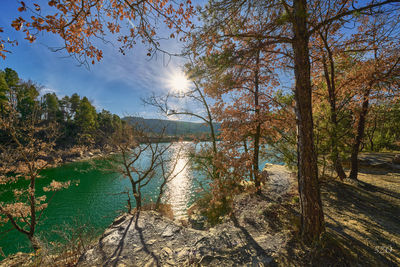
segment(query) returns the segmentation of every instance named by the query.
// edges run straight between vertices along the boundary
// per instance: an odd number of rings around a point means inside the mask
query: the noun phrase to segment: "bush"
[[[213,226],[219,223],[221,223],[225,215],[229,215],[233,207],[233,203],[232,198],[234,197],[230,194],[217,194],[209,192],[205,192],[202,197],[198,199],[196,203],[201,215],[205,217],[208,225]]]
[[[51,231],[51,234],[56,236],[58,241],[48,242],[46,237],[41,237],[41,249],[37,251],[33,259],[31,266],[41,266],[58,267],[75,266],[81,256],[97,239],[101,232],[95,230],[94,227],[85,224],[81,224],[77,218],[72,224],[67,224]]]
[[[157,208],[155,203],[147,203],[149,204],[144,204],[141,208],[141,210],[145,211],[146,210],[153,210],[158,212],[165,217],[166,217],[172,220],[174,219],[174,214],[172,208],[173,207],[169,204],[163,204],[161,203],[158,208]],[[134,211],[136,210],[135,208]]]

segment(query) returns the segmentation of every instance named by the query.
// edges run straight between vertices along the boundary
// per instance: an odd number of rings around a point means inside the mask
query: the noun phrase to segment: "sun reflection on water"
[[[192,183],[191,174],[188,168],[187,164],[188,158],[185,152],[184,147],[182,151],[180,148],[180,144],[176,144],[178,145],[173,146],[171,156],[174,160],[170,162],[170,168],[172,168],[176,161],[176,166],[174,170],[173,176],[177,176],[167,184],[166,197],[166,202],[171,204],[174,215],[176,219],[187,217],[187,205],[190,199],[190,190]]]

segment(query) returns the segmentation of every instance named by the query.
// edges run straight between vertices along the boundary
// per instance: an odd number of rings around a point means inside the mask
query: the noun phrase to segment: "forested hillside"
[[[164,134],[169,135],[177,136],[194,135],[198,135],[209,134],[210,132],[209,126],[204,123],[200,123],[179,121],[170,120],[154,119],[145,119],[140,117],[128,116],[122,119],[133,126],[137,126],[144,129],[154,133],[162,133],[164,130]],[[220,124],[216,123],[215,122],[214,127],[218,131],[220,127]]]
[[[41,86],[32,81],[25,81],[20,79],[16,71],[9,68],[0,71],[0,111],[2,118],[5,118],[13,112],[12,116],[16,116],[20,124],[27,124],[33,121],[42,126],[46,126],[51,124],[55,125],[58,131],[56,141],[56,147],[63,149],[77,146],[101,147],[106,144],[106,139],[114,132],[122,127],[123,122],[118,115],[112,114],[106,110],[98,112],[88,98],[84,96],[80,96],[76,93],[70,96],[65,96],[60,99],[55,93],[41,94]],[[3,144],[9,141],[11,136],[6,132],[2,131],[0,134],[0,142]]]

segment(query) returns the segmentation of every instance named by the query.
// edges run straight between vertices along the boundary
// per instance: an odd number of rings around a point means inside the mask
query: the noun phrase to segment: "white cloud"
[[[45,88],[41,88],[40,91],[40,96],[42,96],[49,93],[51,94],[52,93],[56,93],[54,94],[58,95],[58,90],[53,88],[47,87],[43,87]]]

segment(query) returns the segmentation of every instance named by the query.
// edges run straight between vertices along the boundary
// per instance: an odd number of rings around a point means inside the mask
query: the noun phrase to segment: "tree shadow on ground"
[[[400,209],[398,202],[400,196],[398,192],[386,189],[366,182],[360,181],[358,185],[352,185],[343,183],[336,181],[332,181],[323,184],[321,190],[323,199],[327,230],[342,239],[342,243],[346,245],[350,250],[357,253],[356,258],[369,266],[399,266],[395,263],[400,260],[400,250],[399,246],[400,236],[400,221],[398,216]]]
[[[122,237],[121,237],[116,248],[112,254],[108,256],[104,250],[104,244],[103,240],[109,235],[104,235],[99,241],[99,246],[102,257],[102,262],[104,262],[104,266],[117,266],[121,253],[123,250],[126,236],[129,229],[133,221],[134,217],[132,217],[129,221],[129,222],[123,233]],[[124,220],[123,216],[121,219],[114,222],[115,223],[112,224],[117,225]]]
[[[146,245],[145,239],[143,233],[143,229],[139,226],[139,222],[140,210],[138,210],[135,215],[136,219],[135,224],[135,228],[139,235],[140,241],[142,245],[143,249],[143,251],[152,257],[156,266],[160,266],[160,261],[158,257],[153,253],[155,252],[150,251],[147,244]]]
[[[248,246],[254,249],[256,253],[257,257],[259,257],[260,258],[262,262],[268,260],[269,261],[268,266],[278,266],[268,250],[266,250],[256,241],[248,230],[242,225],[239,222],[234,213],[230,217],[235,227],[239,229],[244,236]]]
[[[393,173],[400,174],[400,165],[396,164],[396,165],[389,164],[385,164],[380,167],[368,165],[366,164],[360,164],[360,168],[362,168],[363,169],[358,172],[360,173],[376,175],[387,175],[391,173]],[[392,167],[395,166],[397,167]]]
[[[131,226],[134,221],[134,227],[137,232],[139,236],[143,251],[152,257],[155,266],[160,266],[160,263],[159,259],[153,252],[149,250],[148,246],[145,241],[143,233],[143,229],[139,225],[140,210],[135,213],[135,215],[130,218],[129,221],[124,229],[123,233],[119,241],[117,246],[111,255],[107,253],[104,247],[104,243],[103,240],[110,234],[103,235],[99,242],[99,246],[100,252],[102,256],[102,262],[104,262],[103,266],[111,266],[116,267],[120,262],[121,258],[121,254],[124,249],[125,244],[125,240],[128,232]],[[125,220],[125,217],[122,217],[121,219],[114,222],[113,225],[117,225]],[[122,227],[124,226],[119,226]]]

